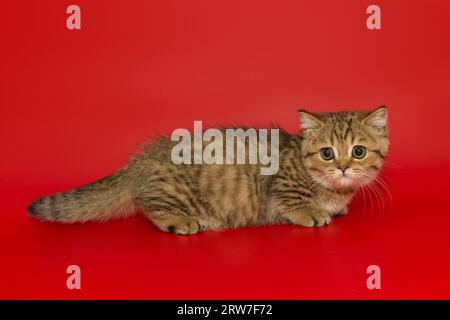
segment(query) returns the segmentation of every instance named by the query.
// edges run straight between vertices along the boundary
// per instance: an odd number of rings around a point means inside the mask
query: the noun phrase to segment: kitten
[[[150,145],[145,146],[140,154],[132,158],[127,166],[111,176],[74,190],[41,198],[29,206],[29,213],[41,219],[64,223],[99,221],[132,215],[139,209],[161,230],[178,234],[193,234],[209,229],[237,228],[253,225],[285,223],[309,227],[328,225],[334,216],[346,214],[347,205],[359,188],[372,182],[380,171],[388,150],[387,121],[387,109],[383,106],[371,112],[311,113],[299,110],[303,133],[299,136],[293,136],[281,131],[279,138],[279,171],[274,175],[269,176],[259,175],[259,164],[247,164],[231,165],[227,164],[177,165],[171,162],[171,150],[175,143],[167,138],[160,138]]]

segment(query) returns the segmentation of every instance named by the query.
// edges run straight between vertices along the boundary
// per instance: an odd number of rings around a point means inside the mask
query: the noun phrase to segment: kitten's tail
[[[28,208],[29,212],[34,216],[40,219],[57,222],[65,223],[69,223],[93,221],[104,221],[115,218],[130,216],[136,211],[133,202],[132,188],[129,183],[125,169],[91,184],[66,192],[56,194],[41,198],[32,203]]]

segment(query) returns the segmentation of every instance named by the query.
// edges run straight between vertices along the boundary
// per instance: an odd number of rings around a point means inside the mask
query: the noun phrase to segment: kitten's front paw
[[[307,227],[322,226],[330,224],[332,219],[330,215],[325,210],[317,209],[308,209],[300,211],[288,213],[284,215],[290,222],[296,225],[299,225]]]

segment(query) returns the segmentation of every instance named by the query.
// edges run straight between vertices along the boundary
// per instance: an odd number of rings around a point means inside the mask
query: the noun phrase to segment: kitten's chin
[[[328,184],[329,184],[328,188],[339,192],[351,192],[356,191],[357,188],[358,190],[358,184],[354,179],[347,176],[340,176],[342,177],[335,178],[331,180]]]

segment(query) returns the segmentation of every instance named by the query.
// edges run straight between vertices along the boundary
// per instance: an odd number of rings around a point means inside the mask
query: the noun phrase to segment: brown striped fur
[[[141,153],[131,159],[127,167],[108,177],[78,189],[41,198],[30,205],[29,212],[40,219],[65,223],[100,221],[132,215],[139,209],[161,230],[181,234],[191,234],[210,229],[236,228],[254,225],[284,223],[306,226],[322,226],[330,223],[332,216],[345,214],[347,205],[359,187],[371,183],[381,168],[389,146],[386,124],[387,108],[381,107],[372,112],[311,113],[299,111],[304,133],[299,136],[293,136],[281,131],[279,148],[280,166],[278,173],[271,176],[260,175],[260,164],[228,165],[176,165],[171,162],[170,155],[175,142],[163,137],[144,147]],[[367,150],[367,155],[362,159],[352,159],[351,151],[354,145],[363,145]],[[320,150],[325,147],[332,147],[337,155],[331,162],[321,159]],[[339,174],[341,166],[346,167],[351,178],[343,183]]]

